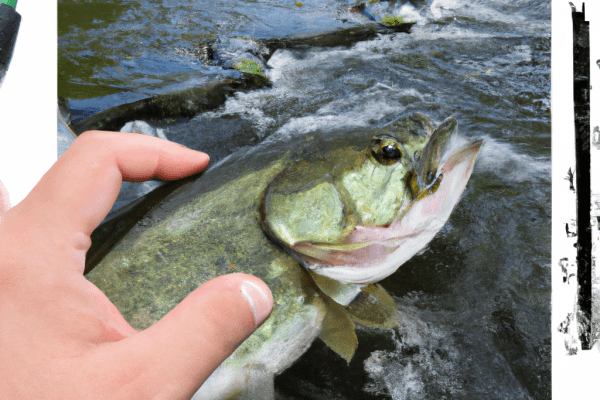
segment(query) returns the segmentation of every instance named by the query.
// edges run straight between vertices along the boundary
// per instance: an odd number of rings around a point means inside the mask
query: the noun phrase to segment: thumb
[[[113,365],[119,365],[127,369],[123,374],[128,375],[135,371],[142,372],[136,394],[146,393],[148,398],[190,398],[210,375],[269,315],[273,306],[273,298],[267,285],[254,276],[243,274],[230,274],[210,280],[195,290],[163,318],[150,328],[114,344],[116,361]]]

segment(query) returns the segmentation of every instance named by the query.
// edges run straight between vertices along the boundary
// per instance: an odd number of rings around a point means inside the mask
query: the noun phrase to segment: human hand
[[[118,194],[121,180],[176,179],[201,171],[209,164],[208,156],[173,143],[141,135],[100,132],[87,132],[80,136],[46,174],[23,201],[7,211],[0,192],[0,251],[0,391],[3,399],[96,399],[177,399],[190,398],[205,380],[270,313],[273,301],[269,288],[256,277],[243,274],[226,275],[212,280],[199,287],[155,325],[141,332],[134,330],[104,294],[83,276],[85,256],[90,244],[90,234],[108,213]]]

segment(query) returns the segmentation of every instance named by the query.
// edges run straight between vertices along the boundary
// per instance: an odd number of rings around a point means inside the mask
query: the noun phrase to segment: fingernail
[[[241,287],[241,292],[243,296],[248,303],[252,311],[255,327],[255,329],[263,323],[270,313],[272,309],[272,302],[270,294],[267,294],[264,289],[255,283],[250,281],[244,281]]]

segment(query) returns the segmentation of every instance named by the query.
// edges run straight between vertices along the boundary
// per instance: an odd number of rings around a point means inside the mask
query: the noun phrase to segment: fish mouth
[[[454,207],[460,199],[473,170],[475,160],[483,141],[476,140],[454,151],[442,161],[441,171],[437,179],[430,188],[422,192],[421,197],[415,200],[393,223],[386,227],[377,227],[357,226],[343,244],[329,245],[310,243],[298,243],[291,247],[293,251],[299,254],[305,261],[305,265],[319,274],[341,282],[358,283],[376,282],[390,275],[419,251],[434,237],[447,221]],[[435,193],[427,194],[433,186]]]
[[[412,155],[404,148],[405,159],[404,170],[409,173],[400,179],[403,186],[403,205],[390,223],[376,226],[356,222],[335,241],[326,243],[308,240],[284,241],[272,228],[266,217],[271,184],[267,187],[260,209],[260,221],[267,235],[308,269],[316,273],[340,282],[363,284],[379,281],[390,275],[428,244],[447,221],[454,207],[459,201],[473,171],[476,157],[482,145],[482,139],[459,146],[456,140],[457,120],[449,118],[435,128],[430,124],[425,129],[429,134],[423,147]]]

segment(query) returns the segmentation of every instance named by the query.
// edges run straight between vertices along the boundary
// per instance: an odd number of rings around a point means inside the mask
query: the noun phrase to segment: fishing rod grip
[[[21,20],[21,16],[15,9],[17,0],[0,0],[0,86],[1,86],[9,66],[12,56]]]

